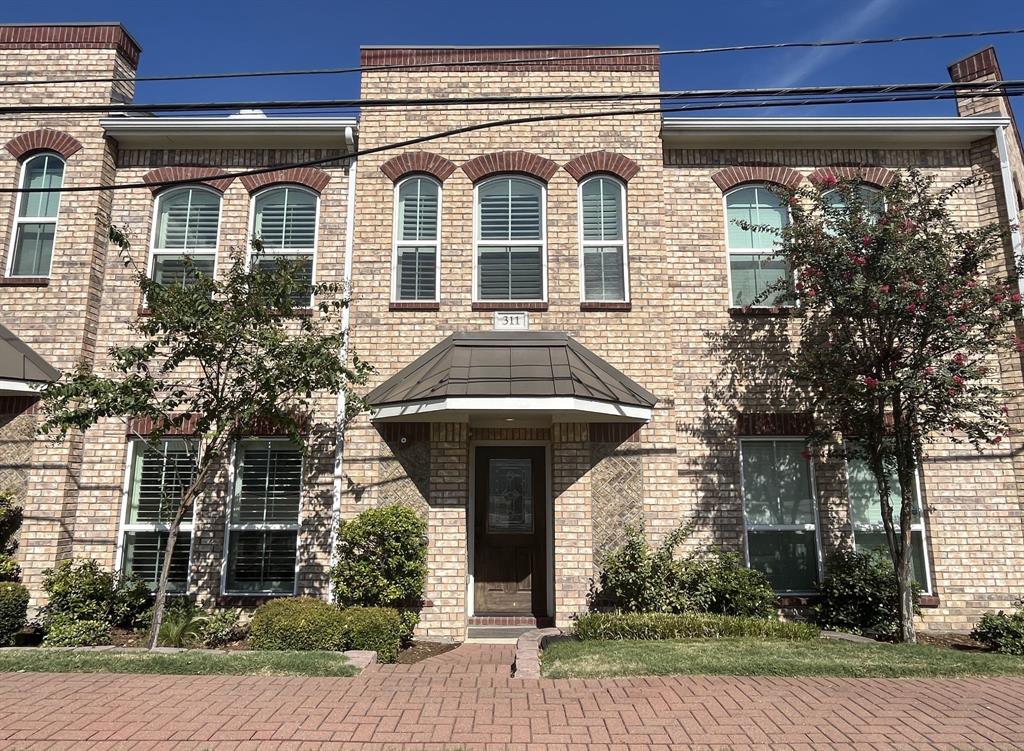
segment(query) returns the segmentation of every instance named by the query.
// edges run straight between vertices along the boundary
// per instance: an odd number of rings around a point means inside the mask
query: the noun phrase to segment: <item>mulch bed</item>
[[[944,633],[938,632],[932,633],[918,632],[918,642],[930,645],[964,651],[981,652],[989,651],[987,647],[972,639],[967,634],[955,633]]]
[[[453,650],[459,646],[457,643],[443,643],[414,641],[410,647],[399,652],[397,660],[398,664],[412,664],[447,652]]]

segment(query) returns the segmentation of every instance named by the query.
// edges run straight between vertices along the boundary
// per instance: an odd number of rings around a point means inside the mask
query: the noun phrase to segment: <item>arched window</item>
[[[400,181],[396,187],[393,274],[393,301],[437,301],[439,297],[439,227],[441,196],[441,188],[436,180],[423,176],[413,176]]]
[[[476,187],[475,299],[481,301],[527,301],[542,302],[546,300],[545,222],[544,187],[537,180],[508,175],[491,178]]]
[[[727,246],[729,259],[730,297],[732,306],[746,306],[769,307],[779,304],[782,291],[778,290],[765,296],[765,290],[790,276],[788,264],[773,252],[778,238],[769,232],[747,229],[739,225],[740,221],[759,226],[765,225],[780,229],[789,223],[788,209],[781,197],[764,184],[741,186],[728,192],[725,197]]]
[[[150,267],[150,277],[159,284],[188,284],[198,273],[213,277],[218,244],[221,195],[212,189],[198,186],[190,186],[173,189],[159,194],[156,199]]]
[[[628,280],[625,220],[625,190],[621,182],[611,177],[597,176],[584,180],[580,185],[579,191],[582,297],[583,301],[614,301],[625,302],[628,298]]]
[[[296,305],[307,306],[311,304],[312,287],[314,279],[314,260],[317,236],[318,196],[310,190],[294,186],[270,188],[257,194],[253,201],[252,235],[262,242],[262,253],[252,256],[251,261],[261,268],[273,270],[281,258],[295,262],[295,272],[307,286],[307,291],[297,294],[294,301]]]
[[[39,192],[35,193],[19,193],[15,215],[13,239],[8,265],[8,277],[48,277],[51,269],[60,198],[60,192]],[[57,190],[62,187],[65,164],[60,157],[52,153],[39,153],[23,163],[20,188]]]
[[[834,189],[825,194],[825,198],[831,207],[843,210],[848,210],[852,205],[865,212],[865,219],[872,224],[878,220],[884,212],[884,202],[881,189],[865,184],[857,184],[851,188],[851,195],[846,195],[842,190]]]

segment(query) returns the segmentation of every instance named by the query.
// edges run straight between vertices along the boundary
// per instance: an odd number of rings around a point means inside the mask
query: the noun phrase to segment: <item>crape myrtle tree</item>
[[[156,646],[166,600],[172,557],[181,524],[200,497],[210,494],[219,465],[230,455],[232,445],[255,427],[285,434],[306,452],[318,426],[313,425],[314,402],[325,393],[345,395],[348,417],[360,412],[363,404],[353,388],[364,383],[370,368],[356,356],[348,363],[345,353],[345,334],[337,318],[348,302],[348,292],[335,284],[320,284],[311,289],[293,261],[281,260],[275,265],[247,263],[245,251],[236,248],[222,278],[211,278],[186,261],[181,283],[161,285],[132,267],[149,314],[132,321],[130,343],[112,348],[100,369],[82,365],[47,387],[41,396],[45,417],[39,430],[62,440],[70,431],[85,431],[103,419],[118,418],[128,422],[141,419],[153,427],[143,438],[156,449],[167,436],[182,436],[190,454],[191,472],[183,482],[171,484],[181,495],[165,500],[167,537],[156,589],[149,645]],[[131,266],[129,233],[113,226],[108,234],[127,265]],[[309,305],[310,293],[316,302],[315,315],[296,312]],[[253,258],[263,253],[259,240],[252,240]],[[332,420],[327,430],[332,436],[343,428]]]
[[[782,191],[790,206],[791,222],[785,228],[753,227],[777,235],[777,252],[788,264],[793,276],[767,292],[800,305],[800,335],[791,378],[808,389],[818,428],[810,442],[822,445],[840,433],[846,438],[844,450],[866,461],[876,481],[885,536],[897,580],[901,641],[914,642],[911,531],[916,501],[916,478],[927,439],[940,435],[981,448],[1001,441],[1007,429],[1006,404],[1010,395],[1002,389],[993,367],[1001,349],[1024,351],[1024,343],[1013,334],[1013,323],[1022,313],[1016,275],[1008,276],[1004,253],[1005,226],[966,227],[954,216],[951,207],[983,177],[971,176],[946,187],[937,186],[933,177],[912,169],[898,174],[883,190],[868,189],[860,180],[828,177],[811,187]]]

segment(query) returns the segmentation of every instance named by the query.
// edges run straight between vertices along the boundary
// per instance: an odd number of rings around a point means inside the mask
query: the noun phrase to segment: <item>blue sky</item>
[[[1017,0],[859,0],[843,3],[832,0],[667,0],[658,3],[645,0],[552,0],[423,2],[299,0],[283,3],[278,0],[50,0],[42,5],[10,3],[0,14],[0,22],[121,21],[143,46],[140,75],[271,69],[338,67],[357,64],[359,44],[657,44],[666,49],[786,41],[831,39],[992,29],[1024,24]],[[946,64],[987,44],[990,40],[970,39],[826,50],[764,51],[664,58],[661,87],[668,89],[946,81]],[[348,98],[358,94],[358,76],[349,75],[300,78],[154,83],[139,85],[137,102],[259,99]],[[952,101],[771,110],[762,114],[870,115],[954,114]],[[1024,36],[995,38],[1005,77],[1024,79]]]

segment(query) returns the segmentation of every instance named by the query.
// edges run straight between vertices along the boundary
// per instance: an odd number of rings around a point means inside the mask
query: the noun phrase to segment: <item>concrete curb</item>
[[[540,660],[540,653],[545,645],[553,639],[565,636],[562,630],[557,628],[545,628],[526,631],[517,640],[512,677],[524,679],[541,677]]]
[[[832,631],[822,631],[820,635],[821,639],[846,641],[856,643],[885,644],[888,642],[880,642],[874,639],[867,637],[846,632]]]
[[[102,645],[100,646],[66,647],[15,646],[7,647],[0,647],[0,652],[43,652],[47,653],[66,652],[97,653],[114,654],[118,653],[139,654],[143,653],[160,654],[175,654],[189,652],[193,653],[228,654],[242,654],[255,652],[257,650],[235,650],[217,649],[158,647],[151,650],[143,647],[120,647],[113,645]],[[378,662],[377,651],[361,650],[347,650],[342,653],[353,667],[362,670]]]

